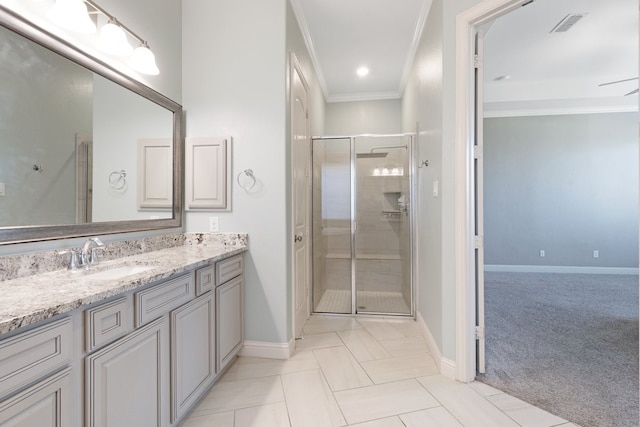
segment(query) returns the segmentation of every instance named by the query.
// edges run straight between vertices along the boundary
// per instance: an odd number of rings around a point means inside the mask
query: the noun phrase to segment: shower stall
[[[413,267],[413,164],[412,158],[414,139],[413,133],[392,135],[364,135],[344,137],[312,138],[313,180],[312,218],[313,230],[313,287],[312,291],[313,309],[314,313],[361,314],[378,314],[414,316]]]

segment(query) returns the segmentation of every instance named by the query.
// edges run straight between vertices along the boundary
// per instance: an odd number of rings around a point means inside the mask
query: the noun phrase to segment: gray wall
[[[345,135],[370,134],[381,134],[398,133],[402,132],[401,125],[401,100],[397,99],[384,100],[343,102],[328,103],[326,107],[326,124],[325,135]]]
[[[516,265],[638,268],[638,136],[637,113],[621,113],[497,118],[485,119],[485,210],[485,263],[493,265]],[[599,258],[593,258],[593,250],[599,250]],[[541,249],[545,250],[545,258],[538,256]]]

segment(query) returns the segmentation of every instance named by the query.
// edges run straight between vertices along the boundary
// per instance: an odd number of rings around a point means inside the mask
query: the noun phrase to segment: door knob
[[[294,238],[294,242],[301,242],[303,239],[303,235],[301,234],[297,235],[295,235]]]

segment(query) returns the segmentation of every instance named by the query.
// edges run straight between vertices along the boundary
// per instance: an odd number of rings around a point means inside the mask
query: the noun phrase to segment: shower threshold
[[[404,299],[402,293],[398,292],[366,291],[357,291],[357,313],[378,314],[411,315],[411,311],[409,306]],[[351,291],[345,290],[326,290],[315,309],[314,313],[351,313]]]

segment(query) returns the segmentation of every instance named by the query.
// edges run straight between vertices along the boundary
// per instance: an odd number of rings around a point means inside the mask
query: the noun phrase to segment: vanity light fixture
[[[53,22],[62,27],[69,30],[82,33],[95,33],[96,25],[89,15],[94,14],[101,14],[107,18],[107,22],[101,29],[98,41],[98,47],[106,53],[129,58],[128,64],[135,70],[141,73],[151,75],[159,75],[159,70],[155,60],[155,56],[149,48],[147,41],[143,39],[126,26],[120,22],[111,14],[91,0],[57,0],[48,15]],[[128,41],[127,34],[139,43],[139,47],[134,50]],[[92,11],[87,11],[87,5],[91,7]]]
[[[105,52],[108,53],[119,56],[130,56],[133,52],[133,48],[128,42],[126,34],[122,28],[118,25],[117,21],[111,21],[111,20],[101,28],[98,43],[99,48]]]
[[[153,75],[159,75],[159,70],[155,61],[155,56],[148,46],[146,42],[143,41],[141,45],[134,50],[131,58],[129,64],[132,68],[144,74]]]
[[[56,0],[51,10],[49,11],[48,16],[56,25],[71,31],[87,34],[91,34],[96,32],[96,26],[90,17],[86,6],[84,0]]]

